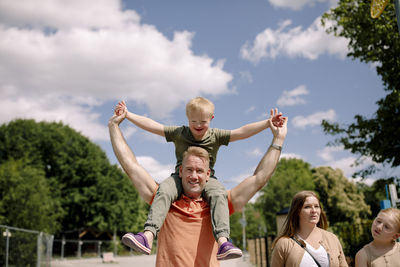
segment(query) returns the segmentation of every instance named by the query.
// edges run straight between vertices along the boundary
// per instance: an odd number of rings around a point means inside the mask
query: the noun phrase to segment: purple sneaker
[[[129,233],[125,234],[122,238],[122,243],[138,252],[149,255],[151,253],[151,249],[148,243],[146,236],[141,232],[140,232],[136,234]]]
[[[220,260],[227,260],[231,259],[238,258],[242,257],[242,251],[238,248],[234,246],[231,242],[227,241],[228,242],[224,242],[220,247],[217,254],[217,259]]]

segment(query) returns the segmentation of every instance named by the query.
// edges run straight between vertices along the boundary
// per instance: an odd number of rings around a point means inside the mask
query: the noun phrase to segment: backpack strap
[[[317,265],[318,267],[322,267],[321,266],[319,263],[312,254],[307,248],[306,246],[299,241],[293,237],[290,238],[292,239],[299,245],[310,255]]]

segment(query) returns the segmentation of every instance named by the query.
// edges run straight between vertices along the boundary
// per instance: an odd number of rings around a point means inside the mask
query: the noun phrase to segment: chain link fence
[[[0,239],[0,260],[1,266],[9,267],[30,266],[44,267],[51,266],[52,249],[54,236],[47,233],[31,230],[1,225],[0,226],[0,230],[1,234]]]

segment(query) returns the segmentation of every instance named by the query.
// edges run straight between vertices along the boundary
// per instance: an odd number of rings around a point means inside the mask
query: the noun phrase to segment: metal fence
[[[47,233],[25,229],[2,225],[0,225],[1,234],[0,239],[0,260],[1,266],[9,267],[26,266],[35,266],[39,267],[44,266],[51,266],[52,249],[54,236]]]
[[[69,257],[79,258],[83,257],[101,257],[104,252],[111,252],[115,255],[121,254],[122,246],[123,245],[119,246],[119,242],[114,240],[84,240],[68,239],[62,238],[64,239],[55,239],[53,243],[53,257],[63,259]]]

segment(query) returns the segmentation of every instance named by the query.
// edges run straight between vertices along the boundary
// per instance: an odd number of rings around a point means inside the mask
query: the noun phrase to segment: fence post
[[[118,256],[117,255],[117,246],[116,233],[116,229],[114,229],[113,238],[114,243],[113,241],[114,245],[114,257]]]
[[[98,257],[101,258],[101,249],[102,241],[98,241]]]
[[[6,265],[4,266],[8,267],[8,262],[9,246],[9,239],[10,233],[8,228],[6,226]]]
[[[269,258],[269,249],[268,238],[268,234],[266,234],[265,237],[265,249],[266,253],[265,251],[266,257],[266,266],[269,267],[270,267]]]
[[[81,258],[81,245],[84,243],[80,240],[78,240],[78,258]]]
[[[47,258],[46,257],[47,263],[50,263],[49,267],[50,266],[51,266],[52,257],[53,251],[54,239],[54,235],[51,235],[50,238],[50,240],[46,242]]]
[[[256,266],[258,266],[258,256],[257,245],[258,241],[257,243],[257,238],[255,238],[254,241],[255,257]]]
[[[61,245],[61,260],[65,259],[64,258],[64,247],[66,243],[65,238],[65,237],[63,234]]]
[[[37,267],[40,267],[41,255],[41,238],[43,233],[41,231],[38,235],[37,240]]]

